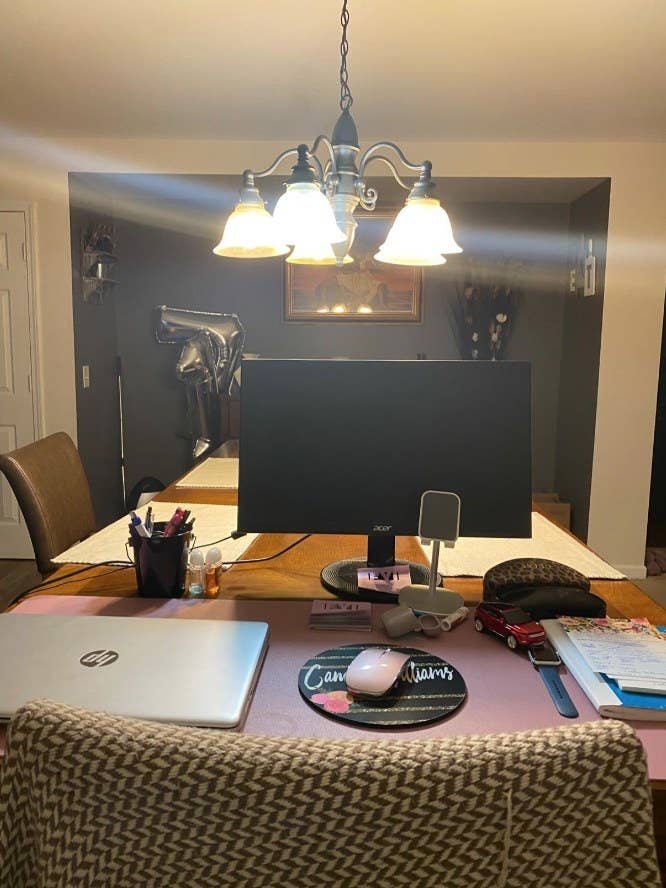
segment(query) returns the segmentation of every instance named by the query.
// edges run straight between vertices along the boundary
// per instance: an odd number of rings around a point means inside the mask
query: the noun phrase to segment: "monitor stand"
[[[409,564],[411,579],[411,583],[428,586],[430,582],[430,568],[423,564],[395,559],[395,536],[383,534],[369,534],[368,539],[368,553],[366,559],[359,558],[342,560],[330,563],[323,568],[320,575],[322,585],[333,594],[342,599],[383,603],[398,603],[399,594],[367,589],[358,589],[358,569],[365,567],[385,568],[395,564]],[[441,584],[442,580],[438,574],[437,584]]]

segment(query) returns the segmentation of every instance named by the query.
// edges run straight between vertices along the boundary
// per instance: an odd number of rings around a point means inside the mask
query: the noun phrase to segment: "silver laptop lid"
[[[9,613],[0,615],[0,719],[9,719],[24,702],[43,698],[101,712],[187,725],[234,727],[240,724],[253,691],[267,645],[268,625],[262,622],[125,617],[40,615]]]

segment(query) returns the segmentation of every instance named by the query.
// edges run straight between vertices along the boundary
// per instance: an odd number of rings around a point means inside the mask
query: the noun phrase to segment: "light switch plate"
[[[594,296],[596,292],[596,258],[592,255],[588,255],[585,260],[584,269],[584,289],[583,293],[584,297]]]
[[[90,369],[89,365],[82,365],[82,385],[84,389],[90,388]]]

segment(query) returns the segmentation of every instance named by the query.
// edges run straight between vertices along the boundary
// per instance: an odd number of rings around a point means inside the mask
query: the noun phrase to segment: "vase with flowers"
[[[498,361],[503,358],[515,321],[519,300],[522,263],[506,259],[480,262],[471,259],[466,262],[462,270],[462,274],[456,282],[456,298],[452,305],[452,324],[462,359]]]

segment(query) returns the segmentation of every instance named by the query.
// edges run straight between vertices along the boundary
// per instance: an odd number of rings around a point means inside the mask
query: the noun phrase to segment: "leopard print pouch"
[[[489,569],[483,578],[483,599],[501,601],[514,604],[524,609],[536,619],[550,618],[560,615],[600,617],[606,614],[606,603],[598,596],[590,592],[590,580],[571,567],[546,559],[518,558],[503,562]]]

